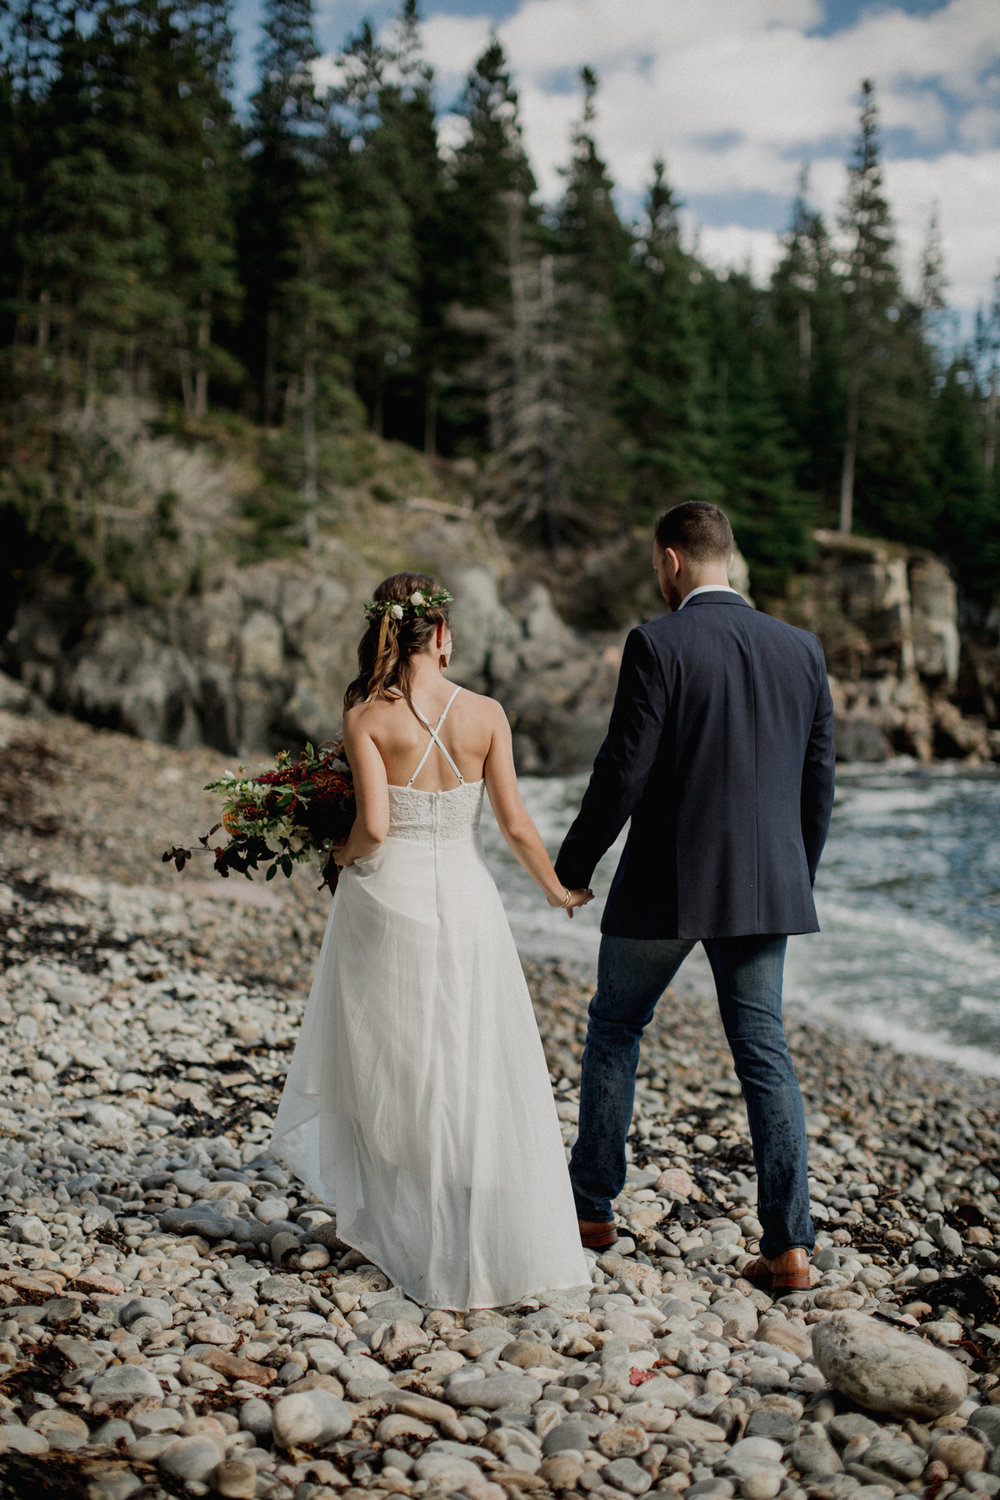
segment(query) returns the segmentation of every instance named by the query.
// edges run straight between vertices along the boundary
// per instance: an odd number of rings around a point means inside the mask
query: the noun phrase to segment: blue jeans
[[[761,1253],[770,1258],[795,1245],[812,1250],[814,1234],[809,1212],[805,1121],[800,1091],[784,1035],[781,1014],[783,965],[787,940],[783,935],[705,939],[704,946],[714,975],[722,1021],[746,1104],[758,1182],[758,1217],[762,1226]],[[611,1200],[621,1191],[626,1178],[625,1143],[631,1123],[640,1040],[660,998],[695,943],[685,939],[631,939],[605,935],[601,941],[597,989],[589,1009],[589,1025],[583,1061],[578,1138],[572,1152],[570,1170],[579,1218],[605,1222],[612,1218]]]

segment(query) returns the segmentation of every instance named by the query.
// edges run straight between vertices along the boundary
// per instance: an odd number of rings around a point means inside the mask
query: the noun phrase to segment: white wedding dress
[[[508,1305],[534,1293],[588,1284],[559,1125],[532,1006],[500,897],[485,864],[478,829],[485,783],[465,783],[438,736],[456,691],[431,734],[426,753],[406,787],[390,786],[389,834],[377,850],[342,871],[271,1140],[274,1151],[337,1215],[338,1237],[362,1252],[418,1303],[458,1310]],[[459,779],[454,789],[429,793],[411,786],[436,743]]]

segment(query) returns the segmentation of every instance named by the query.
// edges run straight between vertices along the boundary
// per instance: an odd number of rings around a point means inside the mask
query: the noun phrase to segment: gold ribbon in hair
[[[372,678],[377,674],[386,648],[390,615],[386,612],[382,614],[376,655],[372,669]],[[376,694],[370,691],[364,703],[371,703]]]
[[[385,651],[390,617],[388,612],[382,614],[375,665],[377,667]]]

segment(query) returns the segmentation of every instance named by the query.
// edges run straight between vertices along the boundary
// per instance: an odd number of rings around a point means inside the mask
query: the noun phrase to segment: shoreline
[[[812,1290],[775,1303],[739,1276],[756,1247],[755,1187],[745,1114],[712,996],[667,993],[643,1044],[628,1179],[617,1209],[623,1241],[592,1264],[589,1296],[540,1295],[516,1307],[461,1315],[418,1309],[336,1238],[335,1217],[267,1155],[266,1141],[327,913],[305,870],[267,887],[159,865],[159,850],[211,826],[195,788],[219,769],[214,751],[178,751],[65,722],[0,720],[4,838],[0,856],[6,1057],[0,1115],[0,1463],[18,1494],[58,1481],[67,1500],[219,1493],[276,1500],[358,1500],[373,1493],[486,1500],[587,1492],[606,1500],[658,1491],[703,1500],[887,1500],[908,1490],[961,1500],[1000,1493],[1000,1081],[857,1036],[835,1021],[790,1007],[788,1033],[805,1098],[818,1245]],[[814,1333],[845,1315],[910,1342],[912,1366],[946,1356],[968,1381],[968,1396],[934,1418],[908,1415],[895,1386],[887,1412],[860,1405],[819,1368]],[[525,962],[565,1136],[572,1136],[590,980],[585,967],[551,960]]]

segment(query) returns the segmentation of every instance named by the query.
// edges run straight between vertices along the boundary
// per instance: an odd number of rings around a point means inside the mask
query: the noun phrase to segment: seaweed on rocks
[[[41,738],[27,738],[7,746],[0,761],[0,822],[7,828],[45,839],[54,837],[63,831],[61,819],[41,806],[46,787],[69,769],[59,754],[48,741]]]
[[[183,1483],[161,1475],[154,1464],[115,1456],[111,1451],[83,1453],[68,1451],[52,1451],[39,1455],[8,1452],[3,1455],[3,1469],[0,1473],[0,1495],[8,1495],[13,1500],[40,1500],[50,1496],[63,1500],[93,1500],[95,1482],[108,1481],[113,1474],[133,1475],[144,1482],[140,1488],[129,1490],[130,1500],[153,1500],[165,1494],[184,1500],[190,1500],[190,1492]],[[109,1486],[107,1493],[115,1493]]]

